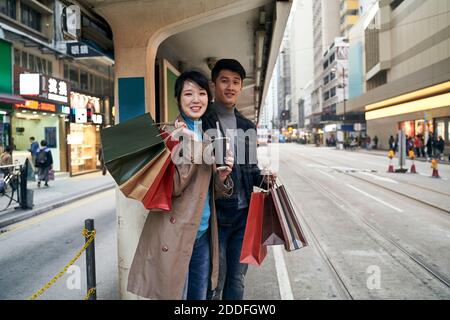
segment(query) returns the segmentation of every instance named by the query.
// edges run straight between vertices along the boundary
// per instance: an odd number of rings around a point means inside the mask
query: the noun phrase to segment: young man
[[[244,279],[249,265],[239,263],[251,195],[254,186],[261,186],[263,178],[256,162],[256,125],[243,116],[236,108],[236,102],[242,91],[243,81],[246,75],[244,68],[238,61],[231,59],[220,59],[212,70],[212,81],[214,85],[215,99],[202,118],[203,130],[217,129],[218,122],[222,136],[231,138],[230,147],[233,152],[235,161],[232,171],[232,178],[234,182],[233,195],[227,199],[219,199],[215,201],[217,211],[219,234],[219,250],[220,254],[219,269],[219,280],[218,287],[214,292],[210,292],[210,298],[217,300],[221,298],[225,300],[242,300],[244,292]],[[248,133],[249,141],[244,138],[243,132],[247,133],[254,129],[254,135]],[[245,154],[239,154],[240,150],[245,150]],[[234,132],[234,137],[229,135]]]
[[[35,161],[37,154],[39,150],[39,143],[35,141],[35,139],[34,137],[30,137],[29,142],[30,140],[30,149],[27,150],[31,152],[33,163],[34,165]]]

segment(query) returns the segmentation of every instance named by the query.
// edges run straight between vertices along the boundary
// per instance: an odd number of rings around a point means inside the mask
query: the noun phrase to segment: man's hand
[[[219,180],[223,183],[224,183],[226,179],[230,174],[232,171],[232,169],[227,165],[222,167],[216,168],[216,172],[217,171],[219,176]]]

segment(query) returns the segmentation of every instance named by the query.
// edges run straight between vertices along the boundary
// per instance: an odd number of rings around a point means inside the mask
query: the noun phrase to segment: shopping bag
[[[262,244],[266,246],[280,245],[285,244],[285,240],[281,226],[274,203],[274,200],[271,193],[267,193],[269,194],[265,197],[263,215],[262,240]]]
[[[297,250],[308,245],[305,235],[301,227],[295,212],[286,191],[285,187],[282,185],[280,186],[276,186],[270,190],[271,195],[274,202],[275,208],[277,213],[284,238],[285,242],[284,244],[287,251]]]
[[[133,185],[138,183],[142,176],[145,175],[156,161],[163,153],[166,147],[158,129],[151,117],[149,113],[145,114],[102,130],[101,133],[101,139],[105,165],[115,181],[120,186],[125,186],[126,183]],[[133,187],[125,188],[128,192],[122,191],[127,196],[133,189]]]
[[[240,261],[242,263],[250,264],[260,266],[267,254],[267,247],[261,244],[264,203],[267,194],[263,192],[253,192],[251,196],[247,220],[241,252]]]
[[[174,163],[168,158],[159,172],[153,183],[146,193],[146,194],[142,201],[143,204],[146,209],[154,211],[170,211],[172,208],[172,196],[174,179],[175,167]],[[171,140],[170,133],[161,130],[161,136],[164,140],[169,151],[171,151],[179,142],[172,139]]]
[[[55,173],[53,169],[50,169],[48,173],[48,177],[50,181],[56,180],[55,179]]]

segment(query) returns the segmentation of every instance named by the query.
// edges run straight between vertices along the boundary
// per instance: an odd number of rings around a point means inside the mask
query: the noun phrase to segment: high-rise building
[[[311,98],[312,112],[310,122],[312,128],[320,128],[321,116],[323,104],[322,96],[323,96],[322,88],[323,80],[323,60],[325,51],[330,47],[334,40],[340,33],[340,0],[317,0],[313,2],[313,36],[314,58],[314,84]]]
[[[304,100],[304,90],[307,84],[313,79],[314,73],[313,59],[314,52],[313,47],[312,0],[299,0],[295,2],[292,14],[292,19],[289,24],[287,32],[290,32],[291,62],[291,77],[292,107],[291,122],[296,128],[304,128],[304,115],[300,106],[300,102]]]
[[[345,37],[348,33],[348,31],[357,21],[359,17],[360,13],[360,0],[340,0],[340,28],[341,36]]]
[[[408,136],[422,135],[426,140],[431,133],[435,138],[442,136],[445,142],[445,153],[448,154],[450,149],[450,47],[449,29],[450,25],[450,2],[431,0],[417,1],[394,0],[376,2],[350,31],[350,99],[347,104],[347,112],[355,111],[364,112],[367,125],[367,132],[372,138],[376,135],[380,141],[379,145],[385,149],[390,135],[394,135],[402,128]]]

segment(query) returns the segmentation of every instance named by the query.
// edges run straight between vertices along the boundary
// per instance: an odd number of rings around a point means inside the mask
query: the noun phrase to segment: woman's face
[[[186,116],[194,120],[198,120],[205,113],[208,103],[208,96],[207,91],[194,82],[188,80],[184,82],[184,83],[180,99],[181,109]]]

